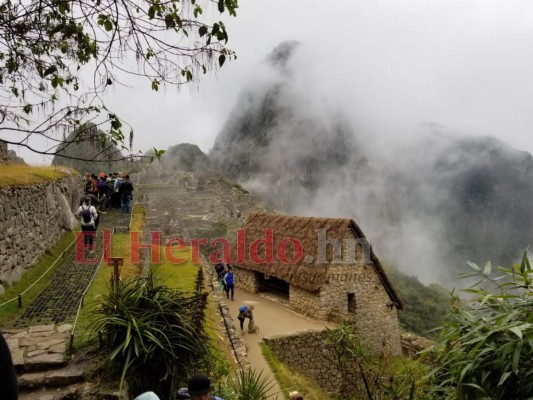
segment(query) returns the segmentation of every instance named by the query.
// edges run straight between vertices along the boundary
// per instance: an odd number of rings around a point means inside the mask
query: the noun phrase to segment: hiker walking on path
[[[91,205],[91,200],[89,197],[85,197],[83,204],[79,207],[77,215],[81,221],[81,225],[82,233],[84,237],[84,247],[89,248],[91,253],[94,251],[94,239],[96,235],[96,222],[98,215],[95,207]]]
[[[232,270],[232,268],[228,263],[227,272],[223,278],[224,290],[226,293],[227,298],[229,301],[229,294],[231,290],[231,299],[233,302],[234,298],[234,274]]]
[[[239,313],[238,317],[240,324],[241,333],[244,335],[244,323],[246,318],[250,319],[249,325],[253,319],[253,314],[254,306],[252,305],[244,305],[239,308]]]

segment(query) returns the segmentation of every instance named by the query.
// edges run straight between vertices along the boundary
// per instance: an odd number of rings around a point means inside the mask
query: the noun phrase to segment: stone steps
[[[34,372],[29,372],[21,374],[18,379],[19,390],[23,391],[43,387],[60,387],[69,386],[84,379],[84,372],[76,366],[66,366],[58,369]]]

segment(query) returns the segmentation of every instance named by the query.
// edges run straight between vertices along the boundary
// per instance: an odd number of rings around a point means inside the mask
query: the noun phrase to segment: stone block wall
[[[0,294],[4,292],[5,287],[9,286],[20,279],[22,275],[51,245],[57,241],[66,230],[73,230],[76,226],[77,222],[73,212],[77,210],[81,191],[81,181],[77,175],[71,175],[56,181],[28,186],[11,186],[0,189]]]
[[[260,282],[259,278],[258,273],[246,269],[233,266],[235,277],[235,288],[246,291],[252,293],[257,293],[260,289]]]
[[[334,352],[323,347],[322,343],[326,340],[327,335],[325,330],[310,330],[308,331],[296,332],[268,337],[263,338],[264,343],[269,347],[282,363],[286,364],[297,372],[309,378],[325,391],[331,393],[338,393],[342,383],[341,375],[337,368],[334,359]]]
[[[327,310],[321,305],[320,290],[313,292],[300,288],[294,285],[290,285],[289,294],[289,300],[291,308],[305,315],[311,316],[322,319],[327,319]]]
[[[356,265],[337,265],[330,268],[327,282],[320,291],[322,307],[328,311],[327,319],[337,321],[348,319],[353,322],[353,326],[363,341],[372,346],[375,351],[379,353],[385,350],[390,354],[401,355],[400,334],[396,308],[393,304],[378,275],[371,264],[366,265],[358,264]],[[351,306],[349,311],[349,294],[351,302]]]

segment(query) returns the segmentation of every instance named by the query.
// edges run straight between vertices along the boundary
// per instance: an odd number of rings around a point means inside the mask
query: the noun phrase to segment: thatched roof
[[[328,239],[336,239],[341,241],[351,232],[357,240],[365,238],[364,234],[354,221],[350,219],[303,217],[264,213],[251,213],[243,226],[246,238],[245,261],[234,263],[239,267],[264,273],[270,275],[307,290],[315,291],[321,288],[326,282],[331,263],[315,264],[315,262],[306,262],[307,256],[312,256],[314,261],[318,260],[318,249],[317,230],[324,229]],[[273,263],[262,263],[254,262],[250,257],[250,248],[253,240],[265,239],[265,232],[269,229],[273,230],[273,246],[274,258]],[[290,237],[300,242],[303,248],[303,255],[297,263],[289,264],[281,262],[277,256],[277,249],[280,242]],[[389,281],[379,260],[371,249],[370,260],[392,302],[396,304],[398,308],[402,309],[402,304]],[[286,247],[286,258],[290,261],[294,260],[294,247],[289,243]],[[261,243],[257,252],[260,259],[265,258],[265,246]],[[331,246],[327,246],[328,251],[326,257],[329,262],[333,259]],[[237,256],[237,246],[233,250],[233,254]]]

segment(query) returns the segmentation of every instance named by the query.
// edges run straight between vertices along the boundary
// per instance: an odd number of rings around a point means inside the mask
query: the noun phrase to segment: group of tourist
[[[84,177],[85,195],[90,198],[93,205],[98,205],[99,211],[105,213],[106,208],[122,209],[124,213],[131,214],[131,202],[133,198],[133,185],[128,175],[122,172],[108,173],[100,172],[98,176],[87,172]]]

